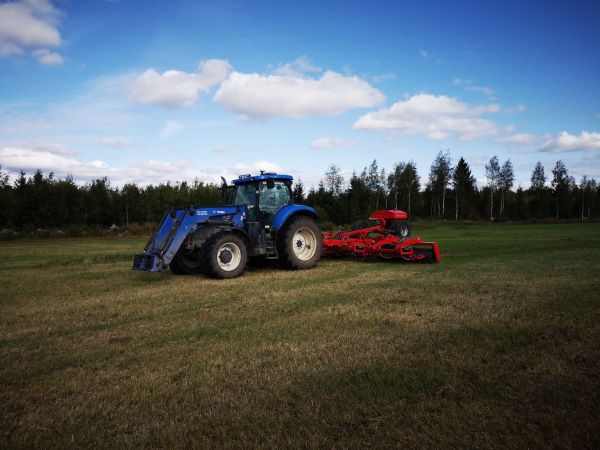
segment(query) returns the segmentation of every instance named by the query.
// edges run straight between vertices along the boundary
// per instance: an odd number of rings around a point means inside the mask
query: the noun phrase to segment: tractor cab
[[[234,185],[232,203],[235,205],[244,205],[246,208],[246,217],[248,222],[259,222],[265,227],[270,228],[276,215],[283,207],[292,203],[291,186],[293,178],[288,175],[261,172],[258,176],[244,175],[233,181]]]

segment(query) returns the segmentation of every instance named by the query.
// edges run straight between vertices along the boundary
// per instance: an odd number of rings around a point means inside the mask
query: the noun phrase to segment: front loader
[[[288,175],[261,172],[260,176],[243,175],[233,181],[233,202],[227,205],[196,207],[190,206],[184,209],[168,209],[156,230],[146,245],[144,252],[135,255],[132,269],[159,273],[169,267],[172,272],[178,274],[203,273],[212,278],[232,278],[243,274],[249,257],[259,257],[278,260],[280,266],[289,269],[306,269],[316,266],[322,252],[322,237],[318,222],[318,213],[309,206],[294,204],[291,192],[292,177]]]

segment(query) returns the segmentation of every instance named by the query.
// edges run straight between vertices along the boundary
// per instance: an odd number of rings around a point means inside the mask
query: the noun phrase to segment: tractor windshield
[[[247,184],[240,184],[236,186],[234,196],[233,203],[236,205],[253,205],[256,203],[256,199],[255,195],[256,191],[256,185],[253,183],[249,183]]]
[[[259,185],[259,206],[261,211],[271,213],[275,213],[282,207],[290,202],[290,192],[288,184],[282,181],[276,181],[270,186],[265,182],[261,182]]]

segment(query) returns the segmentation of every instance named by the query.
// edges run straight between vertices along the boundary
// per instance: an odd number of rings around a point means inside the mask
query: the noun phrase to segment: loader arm
[[[184,209],[176,210],[172,208],[166,212],[157,228],[145,246],[144,252],[135,255],[132,270],[159,272],[166,268],[182,245],[188,235],[196,226],[209,222],[217,222],[221,218],[234,215],[241,210],[239,206],[197,208],[191,207]]]

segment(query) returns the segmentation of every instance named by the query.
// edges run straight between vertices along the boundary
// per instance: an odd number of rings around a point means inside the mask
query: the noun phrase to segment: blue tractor
[[[221,206],[189,207],[185,209],[169,209],[146,246],[143,253],[135,255],[132,269],[157,273],[169,267],[172,272],[178,274],[191,274],[202,273],[213,278],[232,278],[243,274],[249,258],[259,258],[276,259],[281,267],[289,269],[305,269],[314,267],[321,256],[322,248],[322,236],[316,211],[311,207],[294,203],[292,195],[292,176],[261,171],[260,176],[243,175],[233,181],[232,204]],[[230,190],[223,178],[222,195],[225,204]]]

